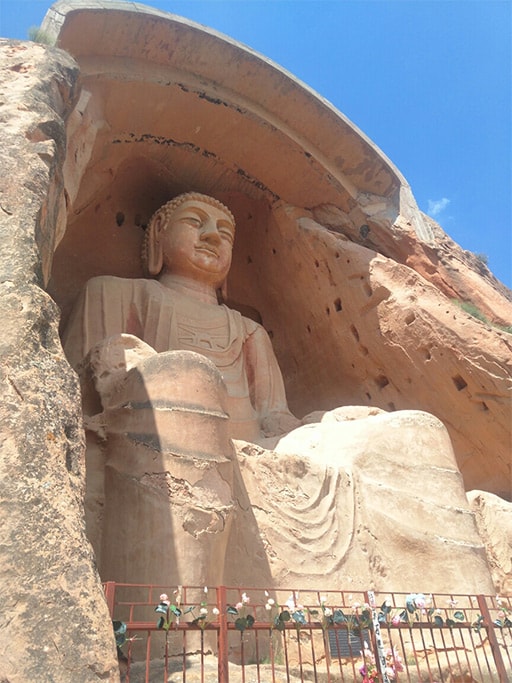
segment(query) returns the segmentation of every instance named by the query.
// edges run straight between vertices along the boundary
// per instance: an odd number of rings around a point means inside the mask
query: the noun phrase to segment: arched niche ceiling
[[[74,153],[75,168],[69,175],[68,187],[74,215],[80,214],[115,178],[118,172],[132,164],[136,175],[138,159],[150,160],[154,170],[154,184],[221,192],[234,191],[271,202],[278,200],[308,209],[328,202],[347,214],[362,203],[380,204],[379,213],[388,217],[390,224],[403,209],[405,181],[398,171],[370,140],[330,104],[284,70],[249,49],[205,27],[136,3],[67,0],[54,4],[45,18],[42,29],[56,37],[57,45],[72,54],[80,65],[83,94],[78,110],[89,125]],[[406,204],[409,212],[414,201],[408,192]]]

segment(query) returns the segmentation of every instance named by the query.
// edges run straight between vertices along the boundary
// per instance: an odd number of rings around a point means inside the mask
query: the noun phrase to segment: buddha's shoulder
[[[232,311],[232,312],[236,317],[239,321],[240,325],[242,325],[245,331],[246,335],[261,334],[265,334],[265,330],[263,326],[252,318],[242,314],[238,311]]]
[[[158,281],[145,278],[126,278],[110,275],[99,275],[88,280],[86,284],[86,288],[89,292],[98,291],[104,291],[113,295],[116,291],[121,292],[145,292],[149,293],[160,292],[162,288]]]

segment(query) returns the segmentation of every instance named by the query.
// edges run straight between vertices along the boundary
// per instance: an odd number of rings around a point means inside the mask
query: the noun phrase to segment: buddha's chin
[[[223,282],[229,270],[229,265],[223,264],[219,256],[207,251],[203,250],[197,254],[198,258],[194,260],[194,265],[197,270],[206,273],[204,274],[209,274],[214,277],[218,276]]]

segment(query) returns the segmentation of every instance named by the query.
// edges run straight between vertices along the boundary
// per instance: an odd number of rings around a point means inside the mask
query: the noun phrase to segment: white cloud
[[[434,200],[428,199],[428,207],[427,214],[434,218],[438,216],[450,203],[450,199],[444,197],[438,200]]]

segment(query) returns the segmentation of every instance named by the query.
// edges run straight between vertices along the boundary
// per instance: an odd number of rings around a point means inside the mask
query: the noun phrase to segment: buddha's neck
[[[171,273],[164,273],[159,277],[159,282],[164,286],[176,292],[206,303],[218,305],[217,295],[215,288],[210,285],[182,276]]]

